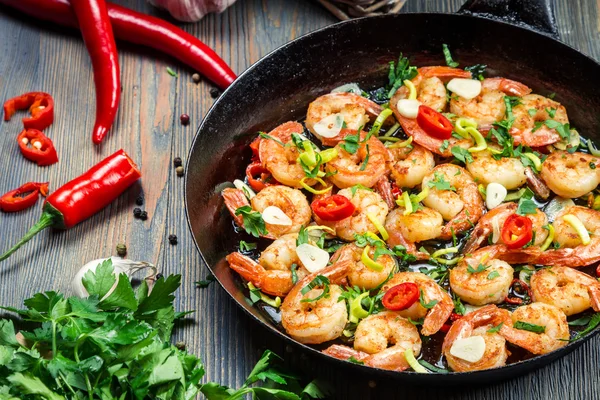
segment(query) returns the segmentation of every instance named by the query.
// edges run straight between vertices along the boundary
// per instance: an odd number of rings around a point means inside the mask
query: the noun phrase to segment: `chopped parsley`
[[[532,200],[534,196],[533,192],[528,188],[526,188],[523,194],[519,200],[518,206],[516,214],[523,216],[529,214],[535,214],[538,207],[536,203]]]
[[[487,65],[481,64],[477,64],[463,68],[467,71],[471,72],[473,78],[475,78],[481,81],[484,79],[484,74],[487,67]]]
[[[497,271],[492,271],[487,275],[487,279],[490,280],[492,280],[500,276],[499,272]]]
[[[550,118],[554,118],[557,110],[556,108],[547,108],[545,109],[548,114]]]
[[[487,333],[495,333],[499,332],[499,331],[503,325],[503,322],[501,322],[501,323],[487,330]]]
[[[451,152],[454,157],[459,161],[463,163],[469,163],[473,162],[473,158],[471,154],[465,149],[458,146],[455,146],[451,148]]]
[[[438,302],[438,300],[433,300],[429,302],[426,302],[424,298],[423,290],[420,290],[420,294],[419,301],[422,306],[427,309],[430,309],[434,307]]]
[[[547,327],[539,325],[521,321],[516,321],[512,326],[516,329],[528,331],[536,333],[544,333]]]
[[[443,153],[447,150],[449,146],[449,142],[448,140],[444,140],[442,144],[439,149],[441,153]]]
[[[582,337],[588,333],[594,330],[600,323],[600,313],[595,313],[589,320],[587,323],[587,327],[583,330],[577,333],[571,340],[576,340]],[[576,320],[568,324],[572,325],[578,320]],[[582,324],[580,325],[584,325],[586,324]]]
[[[309,284],[302,288],[301,294],[304,295],[311,291],[313,288],[323,286],[323,292],[318,296],[312,299],[304,299],[300,302],[314,302],[319,300],[322,298],[328,298],[330,290],[330,280],[326,277],[322,275],[317,275]]]
[[[448,47],[446,44],[442,44],[443,52],[447,66],[454,68],[458,67],[459,63],[453,60],[452,56]]]
[[[246,232],[256,237],[259,237],[268,233],[265,226],[265,223],[260,213],[252,210],[251,206],[243,206],[236,209],[235,214],[237,216],[241,215],[243,218],[243,225]]]
[[[456,191],[456,188],[454,186],[450,185],[450,182],[446,180],[443,174],[436,171],[435,173],[434,171],[434,179],[430,181],[427,183],[428,187],[437,189],[438,190],[445,190]]]
[[[468,265],[467,270],[467,272],[471,274],[478,273],[482,272],[490,268],[490,266],[486,266],[480,263],[477,267],[478,268],[474,268],[470,265]]]
[[[417,68],[414,66],[410,66],[408,58],[404,57],[401,52],[397,63],[393,61],[389,63],[388,82],[387,88],[388,90],[387,95],[387,99],[390,99],[398,89],[402,86],[404,81],[413,79],[417,74]]]
[[[257,244],[255,243],[250,243],[243,240],[241,240],[240,243],[239,247],[242,252],[247,252],[253,250],[257,248]]]
[[[366,168],[369,160],[370,154],[369,146],[367,143],[366,148],[366,155],[364,160],[359,169],[360,171],[364,171]]]

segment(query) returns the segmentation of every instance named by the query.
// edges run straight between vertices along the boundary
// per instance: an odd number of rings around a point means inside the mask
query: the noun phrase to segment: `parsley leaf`
[[[244,228],[246,232],[256,237],[259,237],[268,233],[265,226],[265,223],[260,213],[252,210],[251,206],[242,206],[235,210],[235,215],[242,215]]]
[[[438,302],[438,300],[433,300],[429,302],[425,302],[423,291],[424,290],[420,290],[420,294],[419,301],[421,305],[422,306],[427,309],[430,309],[434,307]]]
[[[547,327],[539,325],[526,322],[522,321],[516,321],[513,325],[514,329],[524,330],[536,333],[544,333]]]
[[[438,190],[445,190],[456,191],[456,188],[454,186],[450,185],[450,182],[446,180],[443,174],[438,172],[434,172],[434,179],[430,181],[427,183],[428,187],[437,189]]]
[[[458,146],[452,146],[451,151],[452,155],[459,161],[463,163],[469,163],[473,162],[473,158],[471,154],[465,149]]]
[[[397,63],[393,62],[393,61],[389,63],[388,83],[386,89],[388,89],[387,96],[384,100],[389,100],[402,85],[405,80],[410,80],[414,78],[417,74],[417,67],[409,65],[409,60],[400,53]],[[382,99],[379,100],[383,100],[383,95]]]
[[[534,195],[532,191],[527,187],[525,191],[519,200],[518,206],[516,214],[523,216],[529,214],[535,214],[537,211],[537,205],[532,199]]]
[[[499,332],[499,331],[503,325],[503,322],[500,322],[498,325],[494,326],[486,331],[488,332],[486,333],[495,333]]]
[[[359,135],[360,129],[357,134],[349,135],[347,135],[344,139],[343,143],[340,144],[340,147],[350,154],[354,154],[358,151],[359,145]]]
[[[490,280],[492,280],[500,276],[499,272],[497,271],[492,271],[487,275],[487,279]]]
[[[484,74],[487,67],[487,65],[481,64],[477,64],[463,68],[467,71],[471,72],[473,78],[479,79],[481,82],[484,78]]]
[[[594,330],[600,323],[600,313],[595,313],[590,319],[586,328],[582,331],[578,332],[572,340],[576,340],[582,337],[588,333]],[[574,325],[575,321],[571,321],[570,325]]]
[[[257,248],[257,244],[255,243],[250,243],[243,240],[241,240],[240,243],[239,247],[242,252],[247,252],[253,250]]]
[[[205,279],[195,282],[196,285],[200,288],[205,288],[209,286],[210,284],[216,280],[215,276],[212,274],[208,274]]]
[[[449,146],[449,142],[448,140],[444,140],[442,143],[442,144],[439,149],[441,153],[444,153],[447,149]]]
[[[304,226],[302,226],[298,234],[298,236],[296,242],[296,246],[300,246],[300,245],[309,243],[308,230],[305,229]]]
[[[486,266],[482,264],[479,264],[476,269],[474,268],[470,265],[468,265],[467,270],[467,272],[471,274],[478,273],[482,272],[488,269],[491,266]]]
[[[370,155],[369,146],[367,143],[366,148],[366,155],[364,161],[358,170],[363,171],[366,169],[369,159]]]
[[[313,302],[317,301],[322,298],[326,298],[329,297],[330,287],[330,282],[328,278],[322,275],[317,275],[309,284],[302,288],[301,292],[302,296],[306,294],[316,287],[323,286],[323,290],[321,294],[316,297],[312,299],[304,299],[300,302]]]
[[[443,52],[447,66],[455,68],[459,66],[459,63],[454,61],[452,57],[449,49],[447,45],[446,44],[442,44]]]

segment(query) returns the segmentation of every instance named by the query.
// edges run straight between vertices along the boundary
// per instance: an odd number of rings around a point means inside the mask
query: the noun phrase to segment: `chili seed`
[[[134,207],[133,213],[134,217],[139,218],[142,214],[142,210],[140,208],[136,207],[135,209]]]
[[[183,114],[180,116],[180,120],[181,124],[185,126],[189,124],[190,119],[189,115],[185,114]]]
[[[182,166],[182,159],[180,157],[176,157],[173,161],[173,163],[176,168]]]
[[[180,177],[184,175],[184,168],[181,166],[180,166],[176,168],[176,172],[179,177],[180,175]]]
[[[147,220],[148,216],[147,212],[146,211],[142,211],[139,217],[140,219],[144,221]]]
[[[141,195],[137,197],[135,202],[136,202],[137,205],[142,206],[144,202],[144,200],[143,195],[142,197]]]
[[[175,234],[171,234],[168,236],[168,240],[171,245],[176,245],[178,243],[178,239],[176,235]]]
[[[198,73],[194,73],[192,76],[192,79],[194,83],[199,83],[201,79],[200,75]]]
[[[180,350],[185,350],[186,346],[185,342],[181,341],[177,341],[179,342],[176,342],[175,346]]]
[[[119,245],[118,243],[116,247],[117,255],[121,257],[125,257],[127,253],[127,248],[125,244],[121,243]]]
[[[213,99],[215,99],[219,97],[221,93],[219,89],[215,88],[211,88],[210,90],[210,94]]]

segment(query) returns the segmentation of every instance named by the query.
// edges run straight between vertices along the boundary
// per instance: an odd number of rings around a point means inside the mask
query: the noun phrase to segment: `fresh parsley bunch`
[[[270,366],[276,356],[267,350],[242,388],[237,391],[212,383],[199,383],[205,373],[201,359],[172,345],[170,339],[175,320],[188,313],[176,313],[173,305],[174,293],[180,285],[181,275],[174,275],[158,279],[151,291],[144,280],[135,291],[126,274],[114,275],[112,263],[110,259],[84,275],[82,282],[89,294],[89,298],[67,297],[53,291],[38,293],[24,302],[26,309],[2,307],[37,325],[33,330],[20,330],[18,337],[12,320],[0,319],[0,399],[51,399],[194,399],[201,391],[209,399],[230,399],[243,398],[245,393],[253,393],[256,398],[283,398],[287,399],[324,398],[323,394],[314,383],[300,388],[299,379]],[[267,387],[248,387],[259,380],[266,382]]]

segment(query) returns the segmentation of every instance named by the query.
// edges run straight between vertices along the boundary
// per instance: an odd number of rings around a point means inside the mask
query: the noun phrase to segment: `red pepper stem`
[[[56,215],[46,211],[44,211],[40,219],[25,235],[21,240],[10,249],[0,256],[0,262],[8,258],[22,246],[29,241],[36,235],[43,230],[54,225],[56,221]]]

